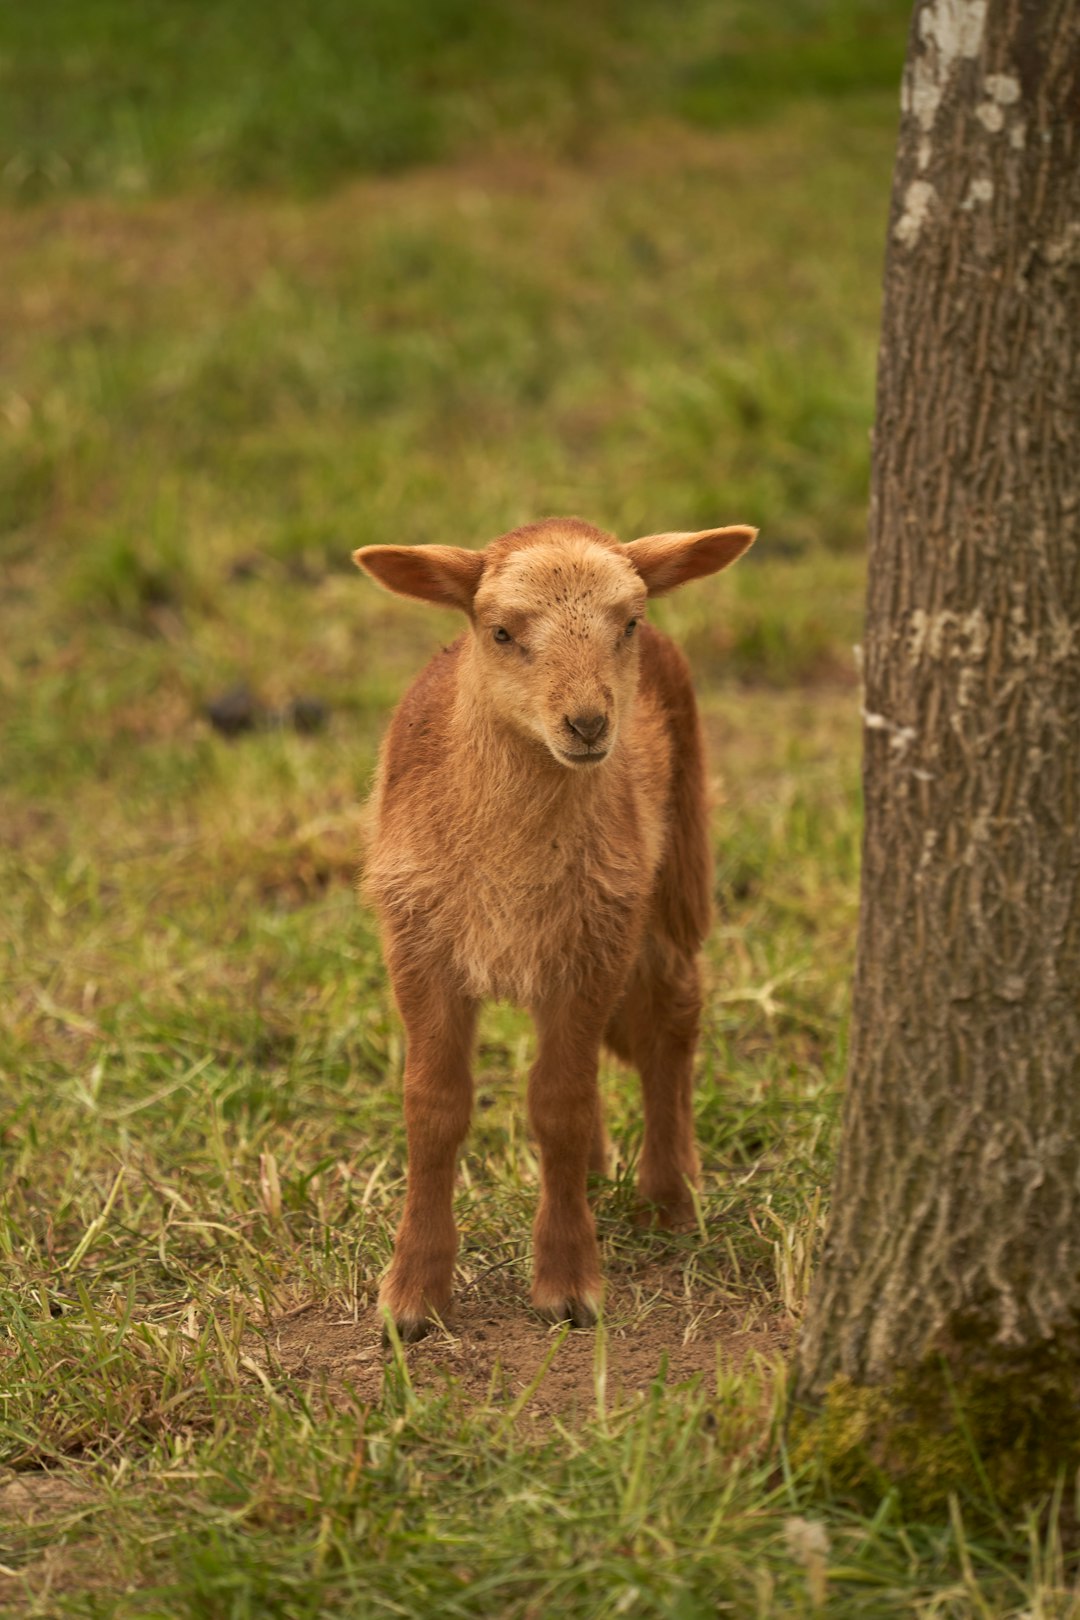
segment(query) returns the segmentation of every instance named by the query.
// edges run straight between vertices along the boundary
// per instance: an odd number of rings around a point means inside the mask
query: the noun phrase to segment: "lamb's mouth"
[[[563,760],[574,765],[592,765],[604,761],[608,756],[610,750],[606,748],[601,751],[594,751],[586,753],[573,752],[560,748],[560,755]]]

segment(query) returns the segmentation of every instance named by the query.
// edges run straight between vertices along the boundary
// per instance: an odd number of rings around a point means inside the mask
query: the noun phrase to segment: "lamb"
[[[601,1296],[601,1268],[586,1178],[606,1170],[608,1150],[597,1083],[601,1044],[640,1070],[645,1124],[637,1189],[662,1222],[676,1224],[690,1214],[699,1167],[693,1129],[692,1066],[702,1004],[697,956],[709,923],[711,883],[702,733],[685,658],[667,638],[644,621],[646,599],[730,565],[752,544],[757,530],[743,526],[649,536],[626,543],[576,518],[554,518],[515,529],[479,551],[442,546],[366,545],[353,560],[392,592],[464,611],[470,627],[425,667],[397,708],[379,759],[365,882],[381,923],[387,965],[407,1037],[404,1089],[409,1168],[405,1205],[379,1301],[407,1342],[450,1315],[457,1237],[451,1208],[456,1156],[468,1129],[472,1101],[471,1054],[479,1004],[486,998],[506,998],[532,1012],[539,1050],[528,1080],[528,1112],[541,1157],[541,1187],[534,1227],[533,1305],[547,1320],[594,1324]]]

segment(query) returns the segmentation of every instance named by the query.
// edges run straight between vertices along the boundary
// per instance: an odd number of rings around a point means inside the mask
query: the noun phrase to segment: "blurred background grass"
[[[896,89],[907,8],[894,0],[686,0],[676,8],[650,0],[398,0],[320,0],[301,8],[276,0],[72,0],[49,0],[43,5],[4,8],[0,117],[4,185],[15,195],[84,188],[136,193],[191,185],[320,187],[360,173],[387,173],[445,161],[508,138],[550,157],[582,161],[611,128],[659,117],[708,129],[742,127],[797,102],[855,100]]]
[[[777,683],[847,674],[857,628],[880,255],[907,7],[896,0],[695,0],[675,10],[651,0],[597,5],[323,0],[304,8],[195,0],[54,0],[0,15],[0,165],[5,367],[0,417],[0,523],[5,605],[3,679],[21,692],[5,741],[9,780],[32,764],[38,700],[80,718],[81,748],[100,730],[83,712],[163,682],[193,705],[237,672],[271,681],[287,667],[339,705],[388,696],[400,674],[356,669],[356,627],[387,612],[355,589],[338,604],[319,595],[359,541],[476,541],[538,514],[574,510],[623,534],[741,519],[762,525],[763,543],[733,581],[724,625],[685,603],[691,649],[705,675]],[[100,679],[74,666],[74,636]]]
[[[575,511],[624,535],[732,521],[760,524],[761,541],[730,576],[655,605],[655,615],[689,650],[716,748],[722,970],[752,983],[811,972],[818,1061],[835,1063],[849,958],[857,821],[854,695],[879,275],[907,7],[898,0],[699,0],[595,5],[321,0],[298,10],[244,0],[52,0],[0,13],[0,328],[0,809],[6,877],[0,927],[9,994],[0,1001],[0,1062],[32,1095],[98,1058],[123,1091],[156,1053],[210,1041],[264,1093],[267,1028],[285,1032],[282,1084],[324,1060],[341,1081],[394,1067],[392,1025],[373,933],[348,896],[361,803],[389,706],[455,621],[377,593],[350,568],[349,550],[372,541],[480,543],[519,521]],[[210,729],[207,701],[241,680],[272,719],[300,696],[323,705],[329,724],[312,738],[275,723],[233,742]]]
[[[689,651],[714,743],[720,930],[712,947],[733,1011],[712,1007],[718,1066],[754,1088],[801,1065],[815,1098],[840,1061],[858,838],[855,684],[879,273],[907,10],[898,0],[723,0],[582,5],[318,0],[299,11],[245,0],[55,0],[0,12],[1,325],[6,359],[0,391],[0,823],[4,864],[0,1065],[15,1077],[17,1160],[41,1095],[92,1098],[120,1106],[181,1052],[211,1052],[263,1122],[302,1121],[326,1072],[363,1152],[390,1128],[368,1083],[400,1057],[373,929],[351,899],[359,813],[389,706],[456,621],[377,593],[350,565],[360,542],[477,543],[537,515],[574,511],[622,534],[749,520],[762,538],[738,569],[652,609]],[[234,682],[246,682],[270,724],[233,742],[207,724],[206,703]],[[788,1051],[764,1040],[777,1018],[770,982],[799,983]],[[299,697],[322,704],[328,724],[307,738],[274,721]],[[632,1090],[622,1090],[626,1129],[638,1129]],[[491,1013],[515,1049],[523,1026]]]
[[[650,609],[689,651],[713,748],[718,911],[699,1087],[705,1244],[673,1251],[698,1316],[733,1296],[790,1324],[802,1306],[829,1170],[855,917],[859,823],[855,686],[879,283],[908,0],[578,0],[307,0],[45,0],[0,10],[0,1077],[0,1294],[12,1403],[0,1412],[0,1458],[47,1468],[72,1455],[143,1459],[106,1500],[127,1503],[118,1568],[137,1582],[172,1553],[141,1538],[147,1478],[188,1525],[188,1484],[216,1445],[233,1472],[220,1519],[222,1592],[272,1588],[277,1558],[303,1563],[307,1608],[223,1607],[221,1613],[319,1613],[323,1555],[290,1530],[255,1579],[234,1543],[230,1504],[255,1465],[234,1441],[231,1387],[207,1373],[213,1416],[182,1430],[142,1352],[148,1322],[181,1370],[191,1322],[234,1339],[301,1299],[366,1319],[401,1199],[400,1043],[372,925],[352,896],[361,803],[390,705],[456,622],[377,593],[348,563],[360,542],[481,543],[519,521],[573,511],[623,535],[746,520],[761,540],[738,569]],[[482,1104],[457,1205],[470,1267],[525,1299],[534,1170],[519,1116],[528,1027],[515,1013],[487,1013],[476,1070]],[[599,1199],[608,1268],[635,1276],[647,1241],[625,1219],[625,1179]],[[237,680],[254,692],[269,723],[232,741],[210,728],[205,704]],[[633,1082],[612,1071],[605,1077],[618,1156],[631,1164],[641,1141]],[[328,723],[311,736],[276,721],[298,696],[319,701]],[[793,1592],[802,1580],[777,1530],[778,1509],[757,1515]],[[292,1514],[291,1451],[259,1430]],[[99,1355],[103,1311],[136,1361]],[[711,1571],[717,1551],[690,1538],[678,1568]],[[280,1210],[260,1178],[269,1153],[284,1193]],[[566,1613],[597,1614],[585,1571],[579,1609],[559,1590]],[[714,1466],[691,1442],[688,1490]],[[102,1520],[72,1530],[105,1558]],[[354,1546],[352,1496],[332,1534]],[[174,1442],[188,1474],[154,1471]]]

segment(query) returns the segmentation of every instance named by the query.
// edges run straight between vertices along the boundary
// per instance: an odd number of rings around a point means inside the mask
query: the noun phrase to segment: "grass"
[[[370,6],[371,59],[336,60],[343,13],[321,4],[287,52],[277,11],[147,5],[135,30],[121,6],[5,13],[2,71],[28,94],[63,84],[40,118],[2,97],[5,142],[28,159],[7,166],[0,313],[9,342],[0,411],[0,1269],[0,1611],[53,1616],[608,1615],[1077,1616],[1076,1576],[1047,1503],[1027,1523],[970,1530],[973,1503],[926,1524],[832,1499],[822,1480],[790,1473],[781,1440],[785,1366],[819,1244],[835,1141],[857,897],[859,729],[852,646],[858,639],[877,290],[892,142],[903,20],[896,6],[600,7],[582,23],[562,8],[417,6],[414,38]],[[527,516],[576,510],[625,534],[718,521],[760,522],[760,546],[726,578],[656,605],[656,617],[690,652],[706,717],[715,777],[716,902],[696,1110],[705,1169],[697,1233],[663,1237],[631,1219],[640,1120],[631,1079],[612,1065],[603,1078],[619,1169],[596,1196],[610,1294],[597,1335],[546,1333],[526,1309],[536,1162],[521,1119],[529,1024],[507,1007],[485,1012],[477,1061],[477,1109],[456,1198],[462,1238],[459,1329],[383,1362],[372,1305],[404,1188],[401,1046],[374,930],[352,891],[361,804],[390,706],[454,622],[376,594],[346,563],[360,540],[480,541]],[[309,736],[276,722],[229,742],[206,724],[205,702],[239,679],[277,716],[302,695],[326,706],[327,726]],[[380,135],[329,140],[346,109]]]
[[[357,172],[392,173],[506,142],[574,162],[589,158],[599,133],[645,119],[672,118],[708,127],[740,127],[794,102],[859,98],[895,88],[902,59],[907,0],[792,0],[764,9],[744,0],[687,0],[675,14],[658,0],[602,0],[586,9],[564,0],[341,0],[321,0],[301,13],[283,0],[142,0],[135,27],[127,0],[51,0],[42,8],[6,7],[0,29],[0,186],[19,199],[87,189],[134,195],[180,186],[319,188]]]

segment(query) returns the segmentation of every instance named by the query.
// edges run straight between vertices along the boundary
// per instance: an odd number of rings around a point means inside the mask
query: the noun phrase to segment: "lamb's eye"
[[[498,643],[505,644],[511,642],[513,638],[507,630],[500,626],[496,626],[493,631],[493,639]]]
[[[631,618],[628,622],[625,629],[625,633],[627,637],[632,636],[637,626],[638,622],[637,618]]]

